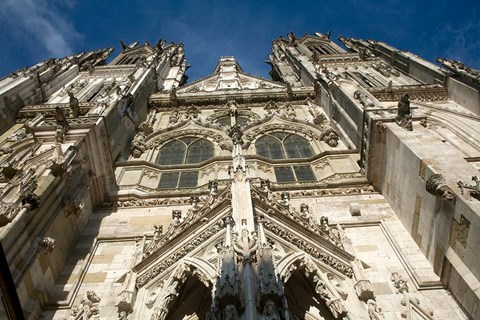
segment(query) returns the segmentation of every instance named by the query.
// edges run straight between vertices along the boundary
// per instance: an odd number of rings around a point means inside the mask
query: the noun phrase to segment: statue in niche
[[[67,91],[67,93],[69,96],[69,104],[70,108],[72,111],[72,116],[76,119],[79,115],[80,108],[78,99],[75,97],[72,91]]]
[[[274,301],[270,300],[267,300],[264,307],[261,320],[279,320],[281,319],[279,313],[278,314],[278,309]]]
[[[409,94],[406,93],[401,96],[399,103],[398,101],[398,111],[397,115],[395,119],[396,123],[401,127],[409,131],[413,131],[412,122],[412,116],[410,112],[410,107]]]

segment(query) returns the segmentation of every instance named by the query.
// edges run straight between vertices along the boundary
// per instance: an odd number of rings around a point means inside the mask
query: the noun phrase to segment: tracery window
[[[313,151],[308,140],[298,135],[281,132],[275,132],[263,136],[257,140],[256,145],[257,154],[274,160],[308,158],[313,156]],[[316,179],[310,165],[287,165],[285,166],[275,166],[274,169],[277,181],[278,183],[301,181],[315,181]]]
[[[313,151],[310,144],[307,139],[304,138],[295,134],[290,134],[282,132],[275,132],[263,136],[257,140],[256,145],[257,154],[268,158],[277,160],[280,159],[307,158],[313,156]]]
[[[214,147],[212,143],[206,139],[195,137],[183,137],[169,142],[162,147],[159,152],[155,163],[162,165],[177,165],[194,164],[202,162],[211,158],[214,156]],[[196,187],[198,182],[198,170],[193,170],[180,171],[172,171],[162,172],[158,188],[161,189],[187,188]]]
[[[176,139],[166,144],[161,148],[157,157],[156,163],[163,165],[186,164],[193,164],[202,162],[214,156],[214,148],[212,143],[206,139],[193,137],[186,137],[184,138]]]

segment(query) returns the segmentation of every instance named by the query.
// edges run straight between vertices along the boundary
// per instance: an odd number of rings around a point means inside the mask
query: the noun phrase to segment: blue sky
[[[123,0],[108,1],[94,0],[0,0],[0,76],[25,66],[29,66],[52,57],[60,57],[73,53],[111,46],[115,47],[114,55],[119,53],[119,38],[129,43],[134,41],[156,43],[159,38],[185,44],[187,59],[192,66],[187,73],[191,81],[210,74],[221,55],[235,55],[246,72],[266,77],[270,68],[264,62],[270,52],[272,40],[291,31],[300,36],[307,33],[332,31],[332,38],[336,39],[339,35],[383,41],[399,49],[410,51],[432,62],[437,57],[446,57],[459,60],[472,67],[480,68],[480,1],[401,1],[397,0],[295,1],[251,1],[211,1],[189,0],[163,1],[147,0],[143,1]]]

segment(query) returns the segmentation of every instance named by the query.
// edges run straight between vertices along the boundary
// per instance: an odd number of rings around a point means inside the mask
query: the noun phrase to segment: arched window
[[[313,156],[313,151],[308,140],[298,135],[281,132],[275,132],[263,136],[256,141],[256,150],[258,155],[275,160],[290,159],[309,158]],[[307,181],[315,181],[316,179],[310,165],[286,165],[281,166],[275,166],[274,169],[277,180],[280,183],[284,182]]]
[[[166,144],[161,148],[157,157],[156,163],[163,165],[186,164],[192,164],[199,163],[213,157],[214,153],[214,148],[212,143],[206,139],[191,137],[187,137],[183,138],[177,139]]]
[[[261,137],[257,140],[256,145],[257,154],[272,159],[283,159],[306,158],[313,156],[313,152],[310,143],[306,139],[295,134],[291,134],[280,132],[275,132]]]
[[[169,142],[162,147],[159,152],[155,163],[162,165],[175,165],[194,164],[202,162],[211,158],[214,156],[214,147],[212,143],[206,139],[194,137],[184,137]],[[163,172],[161,175],[159,185],[159,189],[166,189],[185,188],[196,187],[198,180],[198,170],[190,170],[186,171],[173,171]]]

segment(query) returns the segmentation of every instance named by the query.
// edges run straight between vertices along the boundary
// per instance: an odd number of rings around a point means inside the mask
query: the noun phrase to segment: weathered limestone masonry
[[[2,111],[4,116],[0,152],[1,171],[0,238],[25,318],[38,319],[47,308],[63,306],[61,302],[51,303],[50,293],[61,279],[67,263],[73,256],[72,249],[79,240],[94,208],[101,206],[110,191],[117,189],[113,168],[113,159],[128,155],[128,145],[142,119],[146,117],[148,97],[160,87],[178,85],[185,69],[183,55],[178,53],[179,45],[167,45],[163,42],[154,47],[147,44],[126,46],[117,59],[134,57],[137,64],[125,64],[114,62],[104,65],[112,49],[99,50],[57,60],[50,60],[30,68],[13,73],[2,79]],[[170,60],[173,55],[180,60],[176,66],[171,65]]]
[[[479,301],[480,293],[480,180],[476,177],[480,168],[480,109],[478,71],[447,59],[439,59],[445,69],[379,42],[340,37],[348,52],[323,34],[297,37],[293,34],[275,39],[269,59],[272,81],[245,73],[234,57],[221,57],[211,75],[187,84],[185,51],[182,44],[122,44],[123,51],[105,66],[110,48],[46,63],[4,77],[0,90],[4,100],[0,110],[7,120],[0,141],[1,186],[0,239],[9,266],[0,270],[14,285],[2,284],[0,318],[55,319],[245,319],[480,319]]]

